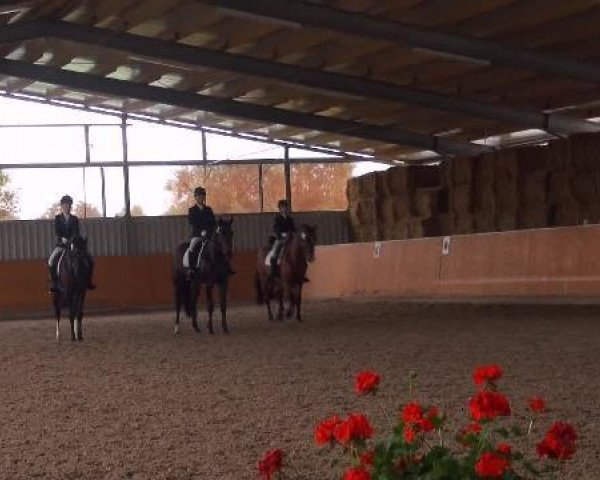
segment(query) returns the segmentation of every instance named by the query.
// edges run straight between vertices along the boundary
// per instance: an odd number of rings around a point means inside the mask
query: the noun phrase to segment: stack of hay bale
[[[548,215],[546,179],[550,169],[547,147],[537,147],[517,148],[518,180],[518,218],[517,227],[521,229],[542,228],[548,225]]]
[[[427,167],[396,167],[384,172],[377,172],[349,180],[347,188],[350,221],[355,241],[367,241],[415,238],[440,234],[436,227],[438,195],[440,187],[439,169]]]
[[[442,229],[444,234],[460,234],[472,232],[474,225],[474,218],[473,159],[469,158],[458,157],[444,163],[441,168],[443,177],[443,185],[447,202],[444,202],[446,209],[441,213]]]
[[[571,168],[569,177],[571,194],[569,198],[557,204],[557,225],[571,225],[583,223],[600,223],[600,167],[599,163],[600,149],[600,135],[575,135],[569,139],[568,158],[568,164]]]
[[[545,145],[502,150],[474,158],[454,158],[438,166],[422,167],[400,167],[350,180],[348,190],[350,218],[357,240],[364,241],[415,238],[426,236],[450,235],[596,223],[600,222],[600,134],[581,134]]]
[[[489,155],[491,161],[493,165],[495,204],[495,226],[497,231],[501,231],[514,230],[517,226],[517,215],[519,206],[518,193],[518,181],[517,154],[515,149],[503,150]]]

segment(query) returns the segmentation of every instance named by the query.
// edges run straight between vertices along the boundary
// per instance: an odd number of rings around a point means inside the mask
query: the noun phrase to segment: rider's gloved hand
[[[68,242],[67,238],[63,237],[61,239],[62,244],[67,244]]]
[[[207,231],[206,230],[202,230],[201,232],[201,236],[204,237],[208,236],[207,235]]]

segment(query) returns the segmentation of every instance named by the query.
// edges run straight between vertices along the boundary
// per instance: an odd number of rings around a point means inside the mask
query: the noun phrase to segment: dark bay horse
[[[188,276],[182,260],[185,252],[189,246],[189,242],[182,243],[178,246],[174,255],[173,276],[176,314],[175,333],[179,333],[180,311],[183,306],[185,312],[191,319],[194,330],[200,332],[197,308],[199,294],[201,285],[205,285],[206,291],[209,333],[213,334],[213,314],[214,310],[213,289],[216,284],[219,289],[219,302],[221,313],[222,331],[228,334],[227,319],[227,295],[229,275],[228,267],[229,261],[233,254],[233,217],[229,220],[219,219],[215,231],[205,245],[202,254],[202,261],[198,262],[199,251],[190,256],[190,265],[196,265],[192,278]]]
[[[269,321],[275,320],[271,308],[271,299],[277,299],[279,303],[278,318],[279,322],[283,319],[284,299],[289,299],[289,307],[286,312],[287,317],[291,319],[295,308],[297,321],[302,321],[301,310],[302,292],[305,276],[309,263],[315,261],[316,227],[302,225],[298,231],[289,240],[282,253],[279,268],[279,274],[272,278],[270,276],[270,267],[266,263],[266,258],[271,248],[264,248],[259,251],[255,285],[257,296],[258,304],[266,303]]]
[[[56,320],[56,340],[58,341],[60,336],[59,331],[61,312],[63,308],[68,309],[71,329],[71,340],[83,341],[82,326],[82,320],[84,312],[84,305],[90,272],[90,266],[87,257],[87,239],[76,235],[67,245],[66,249],[59,261],[58,278],[58,291],[53,293],[53,303]]]

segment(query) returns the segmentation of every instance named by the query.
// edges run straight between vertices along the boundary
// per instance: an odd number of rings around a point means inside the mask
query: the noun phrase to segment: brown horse
[[[316,227],[302,225],[298,231],[289,240],[281,256],[278,275],[271,277],[270,273],[271,269],[266,263],[266,258],[271,248],[264,248],[259,251],[255,285],[258,304],[266,303],[269,321],[275,320],[271,309],[271,299],[277,299],[279,303],[278,318],[279,322],[283,319],[284,299],[289,299],[289,307],[286,312],[287,317],[291,319],[295,308],[297,321],[302,321],[301,310],[302,290],[308,264],[315,260]]]
[[[56,321],[56,340],[59,341],[59,327],[62,308],[68,308],[71,330],[71,341],[83,341],[82,322],[84,305],[90,273],[90,267],[87,250],[87,240],[77,235],[67,244],[66,249],[59,261],[58,280],[58,290],[53,293],[53,304]]]
[[[183,306],[185,312],[191,319],[194,330],[200,332],[198,321],[197,304],[201,285],[204,284],[206,288],[207,310],[209,316],[208,325],[208,332],[213,335],[213,314],[214,310],[213,289],[216,284],[219,288],[219,301],[221,313],[222,331],[228,334],[227,317],[227,296],[229,273],[229,260],[233,253],[233,217],[229,221],[219,219],[216,230],[206,244],[202,253],[202,261],[197,261],[198,252],[190,256],[190,265],[198,265],[194,269],[191,279],[183,266],[183,256],[189,245],[189,241],[179,245],[174,256],[173,276],[176,314],[175,333],[179,333],[180,311]]]

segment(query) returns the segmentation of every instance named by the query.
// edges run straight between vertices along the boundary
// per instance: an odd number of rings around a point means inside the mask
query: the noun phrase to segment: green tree
[[[0,220],[12,220],[17,218],[17,214],[19,210],[18,193],[10,188],[10,177],[4,172],[0,171]]]

